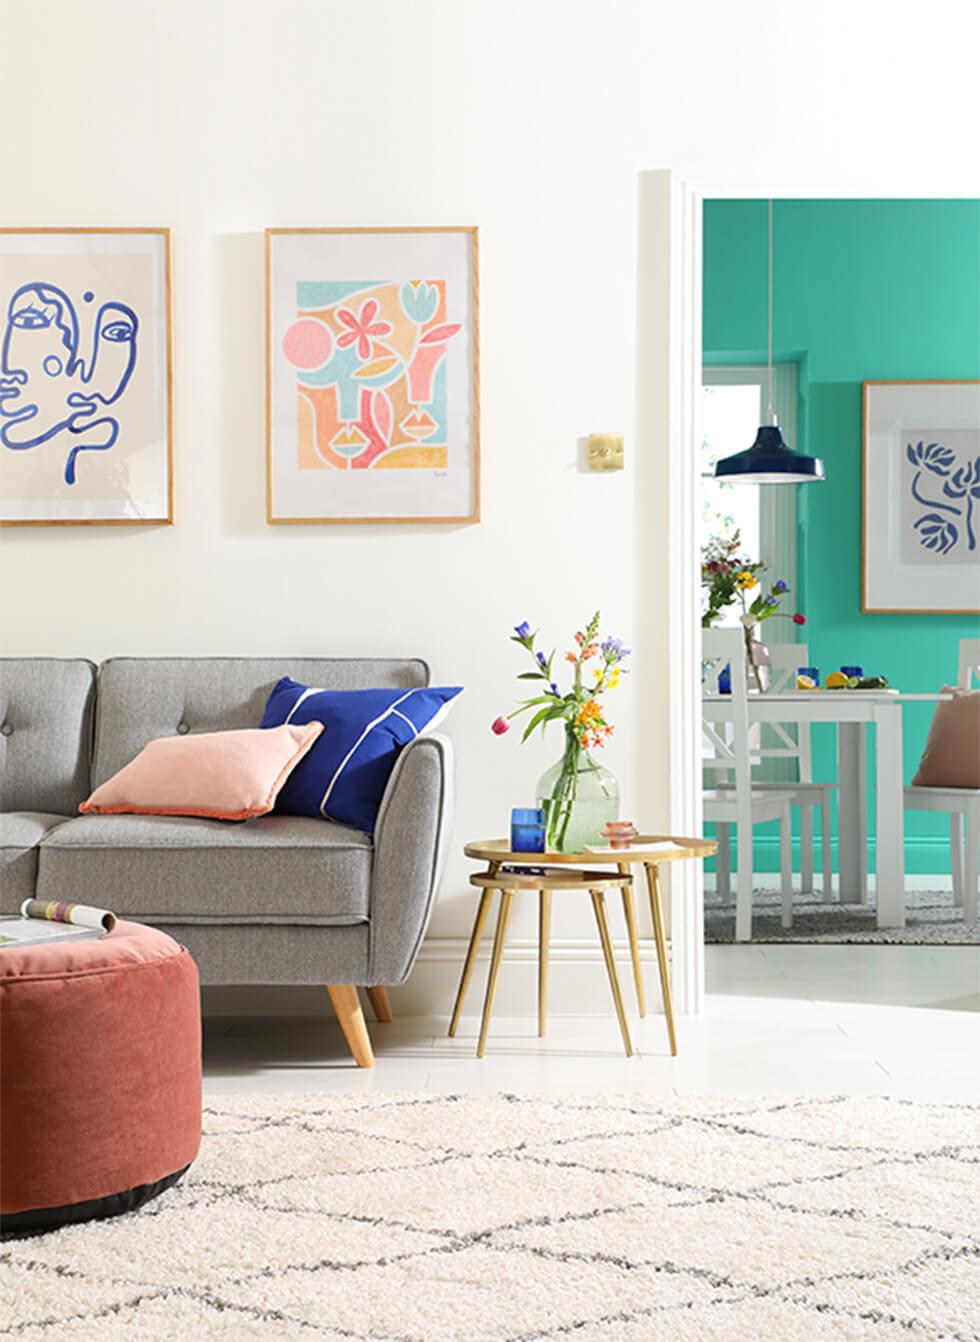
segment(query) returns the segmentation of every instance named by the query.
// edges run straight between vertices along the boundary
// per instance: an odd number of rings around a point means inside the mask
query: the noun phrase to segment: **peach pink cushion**
[[[937,704],[918,770],[912,781],[913,786],[980,789],[980,691],[958,690],[943,686],[942,694],[952,694],[953,698]]]
[[[183,815],[240,821],[271,812],[283,783],[322,732],[322,723],[312,722],[305,725],[285,725],[270,729],[253,729],[161,738],[149,742],[135,759],[100,786],[79,808],[82,813]]]

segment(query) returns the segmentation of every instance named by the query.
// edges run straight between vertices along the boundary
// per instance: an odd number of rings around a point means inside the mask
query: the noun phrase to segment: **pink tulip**
[[[511,724],[505,717],[498,716],[491,725],[491,731],[498,736],[504,734],[510,730]]]
[[[805,625],[807,621],[805,616],[800,613],[795,613],[792,617],[794,623],[798,625]]]

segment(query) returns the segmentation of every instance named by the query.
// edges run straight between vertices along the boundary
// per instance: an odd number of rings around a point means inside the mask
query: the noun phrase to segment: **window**
[[[781,577],[793,590],[796,585],[796,488],[782,485],[755,486],[702,479],[702,545],[713,536],[728,536],[738,529],[744,554],[764,564],[770,581]],[[703,368],[701,474],[709,478],[717,460],[751,446],[759,425],[767,421],[767,374],[764,366],[727,366]],[[797,382],[796,364],[774,365],[773,390],[774,408],[788,442],[795,445]],[[721,623],[734,624],[737,618],[733,607]]]

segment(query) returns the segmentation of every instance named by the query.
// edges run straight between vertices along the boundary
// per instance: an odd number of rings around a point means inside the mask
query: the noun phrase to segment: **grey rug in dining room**
[[[910,891],[906,898],[907,920],[904,929],[877,929],[873,894],[868,905],[824,903],[820,892],[795,894],[793,928],[785,929],[781,926],[779,893],[773,890],[755,890],[753,900],[752,942],[908,945],[980,945],[980,922],[964,920],[963,910],[954,905],[951,891]],[[723,897],[713,891],[705,891],[705,941],[710,944],[734,942],[735,894]]]

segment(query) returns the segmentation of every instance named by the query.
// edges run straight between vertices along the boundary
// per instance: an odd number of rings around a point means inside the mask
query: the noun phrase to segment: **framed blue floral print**
[[[863,384],[862,573],[862,611],[980,614],[980,380],[936,380],[932,381],[868,381]]]

